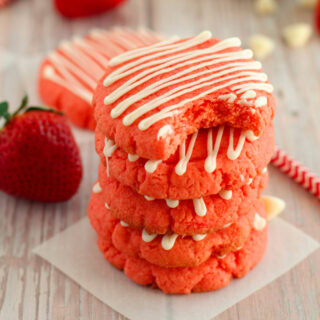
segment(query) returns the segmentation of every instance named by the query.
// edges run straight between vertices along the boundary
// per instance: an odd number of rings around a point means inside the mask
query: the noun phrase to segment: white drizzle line
[[[257,213],[255,215],[253,226],[255,230],[260,231],[264,229],[266,225],[266,219],[265,219],[262,217]]]
[[[105,203],[105,207],[108,209],[110,209],[110,207],[106,201]]]
[[[130,154],[129,152],[128,156],[128,160],[131,162],[134,162],[138,160],[139,158],[139,156],[135,154]]]
[[[144,228],[142,232],[142,237],[143,241],[147,242],[151,242],[153,240],[157,237],[157,234],[149,234]]]
[[[109,178],[109,157],[111,157],[114,152],[117,148],[117,147],[114,142],[114,141],[105,137],[105,145],[103,151],[104,155],[106,159],[106,164],[107,168],[106,173],[107,171],[107,175]]]
[[[251,185],[253,181],[253,179],[251,178],[249,178],[247,184],[247,185]]]
[[[158,80],[115,105],[111,111],[111,116],[115,118],[124,113],[131,105],[160,90],[181,82],[181,84],[146,103],[141,105],[123,118],[124,125],[130,125],[138,119],[161,105],[178,97],[201,90],[206,90],[197,95],[162,109],[154,114],[140,121],[138,127],[144,131],[157,121],[175,115],[182,106],[206,95],[228,87],[234,90],[251,92],[242,96],[246,98],[253,98],[253,89],[270,92],[274,89],[267,82],[267,76],[261,72],[261,63],[251,61],[253,51],[243,50],[225,52],[225,50],[241,46],[240,40],[236,38],[227,39],[219,42],[207,48],[202,49],[192,48],[209,40],[211,36],[210,32],[203,32],[198,36],[191,39],[178,42],[168,41],[149,47],[132,51],[121,55],[111,60],[109,64],[113,66],[124,64],[106,77],[103,85],[108,86],[118,80],[128,76],[129,79],[105,98],[106,106],[114,102],[133,89],[149,80],[153,80],[159,75],[172,72],[167,78],[158,77]],[[265,97],[258,97],[257,107],[264,105]],[[221,99],[231,101],[237,97],[221,95]],[[213,65],[218,65],[215,69],[207,69]],[[183,81],[190,81],[183,85]],[[130,79],[131,74],[136,74]],[[185,49],[191,49],[184,53]],[[137,60],[130,62],[133,58]],[[250,106],[255,104],[250,102]],[[258,70],[256,72],[249,70]]]
[[[167,206],[171,208],[174,208],[178,207],[179,204],[179,200],[174,200],[166,199]]]
[[[232,197],[232,190],[221,190],[219,193],[220,197],[225,200],[230,200]]]
[[[125,222],[121,220],[120,222],[121,226],[126,227],[130,226]]]
[[[144,196],[147,201],[152,201],[156,199],[152,197],[151,197],[144,195],[146,196]]]
[[[157,140],[159,140],[166,137],[168,135],[174,132],[173,131],[173,130],[171,126],[170,125],[166,125],[162,127],[161,127],[158,132],[157,136]]]
[[[155,172],[158,166],[162,161],[163,160],[148,160],[145,164],[145,168],[146,172],[151,173]]]
[[[208,234],[196,234],[192,236],[193,240],[198,241],[200,241],[204,239],[207,235]]]
[[[187,153],[186,152],[186,142],[184,141],[180,146],[179,152],[180,156],[180,159],[178,163],[175,168],[175,170],[176,174],[180,176],[184,174],[186,172],[188,163],[191,157],[195,143],[196,140],[198,135],[198,132],[197,132],[192,135],[188,148]]]
[[[171,250],[173,247],[177,238],[178,238],[178,234],[172,233],[174,234],[166,234],[162,237],[161,244],[163,249],[166,250]]]
[[[228,223],[226,224],[221,228],[223,229],[227,228],[232,225],[232,223]]]
[[[265,174],[267,171],[267,167],[266,167],[262,169],[262,174]]]
[[[205,203],[203,199],[204,198],[199,198],[201,199],[193,199],[194,208],[197,215],[201,217],[205,216],[207,212],[207,208]]]
[[[238,143],[235,149],[234,148],[234,128],[231,127],[230,129],[229,144],[227,152],[227,155],[230,160],[235,160],[240,156],[246,137],[246,131],[244,130],[242,130],[239,138]]]
[[[94,90],[98,81],[105,72],[105,68],[110,58],[111,58],[130,49],[152,44],[159,41],[161,38],[154,34],[143,31],[133,32],[128,29],[123,29],[119,28],[116,30],[108,31],[92,31],[88,37],[81,38],[77,37],[70,41],[61,41],[58,50],[49,54],[48,59],[50,64],[45,67],[43,71],[43,77],[65,88],[88,103],[91,103]],[[118,43],[114,42],[114,39],[118,39]]]
[[[220,259],[224,259],[226,256],[226,254],[222,255],[217,255],[217,258]]]
[[[212,133],[212,129],[211,127],[208,131],[207,142],[207,153],[208,155],[205,161],[205,165],[204,167],[207,172],[210,173],[214,172],[216,168],[216,161],[220,146],[224,130],[224,126],[220,126],[216,137],[214,148],[212,148],[213,144]]]
[[[94,192],[92,193],[99,193],[103,190],[102,189],[100,185],[98,181],[93,187],[92,191]]]

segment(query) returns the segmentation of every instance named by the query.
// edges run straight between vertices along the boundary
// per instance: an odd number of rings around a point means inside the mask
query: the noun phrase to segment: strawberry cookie
[[[267,172],[255,178],[251,183],[233,191],[225,190],[216,195],[212,195],[199,199],[181,200],[183,201],[173,200],[155,199],[145,196],[140,195],[129,187],[123,185],[113,178],[106,175],[106,170],[104,166],[100,164],[99,173],[99,182],[103,196],[104,206],[106,206],[114,217],[120,219],[134,228],[143,228],[149,233],[164,234],[168,232],[172,232],[182,235],[191,235],[208,233],[222,229],[235,222],[239,217],[247,214],[251,209],[253,204],[267,185],[268,176]]]
[[[259,224],[256,228],[257,220],[265,221],[262,227],[266,226],[263,205],[260,201],[256,200],[248,213],[242,216],[235,222],[218,231],[207,234],[197,234],[185,237],[174,233],[168,233],[164,235],[150,234],[145,230],[135,229],[122,221],[113,218],[109,211],[106,207],[103,198],[103,192],[99,193],[93,193],[89,208],[89,215],[92,224],[100,237],[105,238],[111,232],[114,246],[119,250],[130,256],[138,256],[153,264],[159,265],[165,267],[179,267],[196,266],[207,260],[211,256],[217,255],[222,256],[229,252],[239,250],[247,240],[253,228],[262,229]]]
[[[117,147],[114,142],[104,136],[100,131],[96,129],[96,148],[101,160],[107,167],[107,173],[116,179],[122,184],[131,187],[139,193],[153,198],[178,200],[199,198],[213,194],[217,194],[223,190],[231,190],[238,189],[245,185],[250,184],[255,177],[264,173],[273,154],[274,146],[274,131],[273,126],[269,126],[258,140],[246,131],[225,126],[220,126],[215,128],[203,129],[190,136],[180,145],[179,150],[166,161],[156,160],[158,161],[143,159],[136,155],[129,154]]]
[[[109,231],[104,238],[98,237],[98,244],[106,259],[118,269],[123,269],[126,275],[135,282],[141,285],[157,288],[168,294],[188,294],[192,292],[203,292],[216,290],[228,285],[232,278],[240,278],[244,276],[259,263],[263,256],[267,245],[267,227],[263,228],[265,229],[252,231],[248,240],[240,250],[228,253],[226,256],[215,257],[211,257],[203,263],[195,267],[166,268],[152,264],[141,258],[129,256],[117,249],[113,243],[113,239]]]
[[[252,59],[253,54],[251,50],[241,50],[241,41],[237,38],[222,40],[214,39],[208,30],[194,37],[180,40],[172,39],[122,54],[110,60],[105,74],[99,83],[95,93],[93,102],[98,129],[119,147],[128,153],[152,160],[167,160],[190,134],[197,132],[199,128],[215,127],[225,124],[249,131],[252,136],[260,136],[271,123],[275,110],[275,100],[272,95],[273,87],[268,81],[267,75],[261,71],[261,64]]]
[[[105,72],[109,60],[119,54],[133,49],[153,44],[160,41],[160,36],[150,31],[143,30],[135,31],[123,28],[118,28],[110,31],[98,30],[93,30],[88,36],[76,38],[70,41],[62,41],[57,49],[48,55],[43,62],[40,69],[38,86],[40,96],[44,103],[64,112],[67,116],[75,125],[93,130],[95,127],[95,123],[93,115],[93,109],[91,105],[93,93],[98,82]]]

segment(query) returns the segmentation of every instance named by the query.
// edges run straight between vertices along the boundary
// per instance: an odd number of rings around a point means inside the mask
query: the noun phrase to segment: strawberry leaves
[[[29,96],[25,95],[22,100],[20,105],[16,111],[13,112],[15,113],[10,114],[9,111],[9,105],[8,101],[0,102],[0,120],[2,117],[5,121],[4,126],[12,119],[21,114],[29,112],[36,111],[50,112],[55,113],[59,115],[63,115],[63,113],[54,109],[48,107],[42,106],[31,106],[27,107],[28,103],[28,97]]]

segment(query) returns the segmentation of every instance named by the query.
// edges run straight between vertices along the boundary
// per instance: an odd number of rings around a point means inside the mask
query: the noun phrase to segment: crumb
[[[261,60],[265,59],[268,56],[273,52],[275,46],[274,41],[270,38],[261,34],[258,34],[251,36],[249,41],[251,50],[252,50],[256,59]]]
[[[255,8],[256,12],[263,15],[270,14],[274,13],[275,12],[277,8],[277,4],[275,0],[256,0],[255,3]]]
[[[310,38],[312,34],[312,28],[310,24],[304,23],[299,23],[291,25],[290,25],[284,28],[282,34],[286,42],[290,47],[295,48],[303,47],[308,41]]]

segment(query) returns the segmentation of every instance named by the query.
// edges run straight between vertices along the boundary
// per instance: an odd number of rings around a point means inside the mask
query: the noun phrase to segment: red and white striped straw
[[[298,183],[306,189],[312,194],[320,199],[320,178],[300,163],[291,157],[282,150],[276,146],[275,152],[272,159],[271,158],[271,163],[278,168],[292,179]]]

